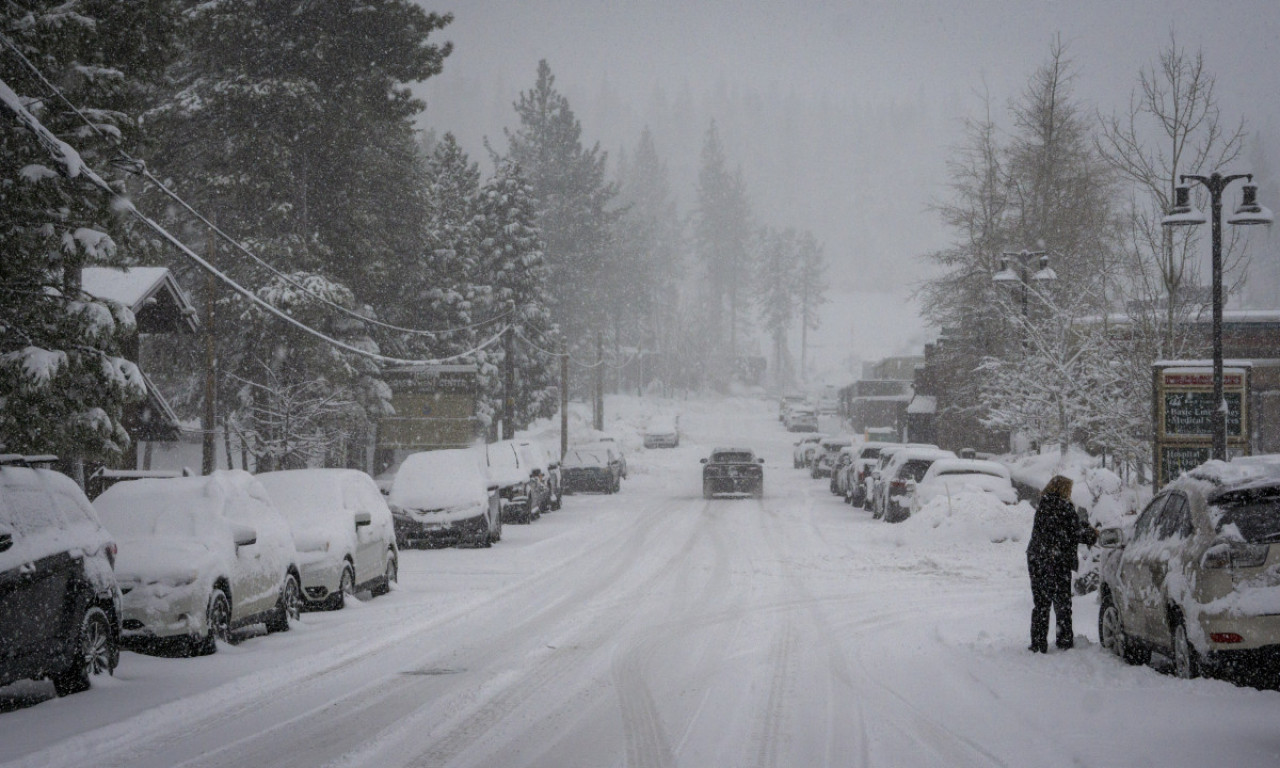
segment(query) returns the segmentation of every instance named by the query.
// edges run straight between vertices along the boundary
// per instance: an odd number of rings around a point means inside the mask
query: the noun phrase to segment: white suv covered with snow
[[[1153,650],[1169,657],[1180,677],[1194,677],[1204,665],[1237,667],[1246,672],[1280,662],[1280,468],[1210,461],[1167,485],[1139,515],[1131,527],[1102,530],[1098,543],[1107,550],[1101,565],[1099,632],[1101,644],[1132,663],[1144,663]]]

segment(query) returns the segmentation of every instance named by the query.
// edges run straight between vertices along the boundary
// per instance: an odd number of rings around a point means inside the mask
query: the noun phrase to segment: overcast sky
[[[419,89],[429,103],[423,127],[453,132],[487,171],[483,138],[503,150],[502,127],[515,124],[511,102],[533,83],[538,60],[545,58],[582,122],[585,136],[613,154],[634,147],[642,128],[650,124],[671,170],[673,187],[683,206],[690,205],[702,137],[712,116],[721,125],[731,162],[741,165],[754,208],[772,225],[809,228],[824,242],[839,287],[905,292],[925,273],[918,254],[947,245],[947,234],[926,207],[946,195],[945,159],[960,137],[960,119],[980,106],[976,93],[985,89],[1002,109],[1045,59],[1053,37],[1060,33],[1076,68],[1075,96],[1084,106],[1110,112],[1126,105],[1139,68],[1155,60],[1173,29],[1182,45],[1203,50],[1209,68],[1218,78],[1220,103],[1227,118],[1245,117],[1264,137],[1280,137],[1280,0],[958,0],[954,2],[835,0],[653,0],[627,3],[602,0],[465,0],[455,6],[424,4],[429,10],[453,12],[456,20],[437,38],[455,43],[443,73]],[[655,110],[655,92],[668,102],[689,97],[696,105],[696,125],[673,126]],[[808,145],[794,151],[775,145],[796,134]],[[716,114],[724,104],[739,104],[737,114]],[[885,116],[908,115],[899,131]]]

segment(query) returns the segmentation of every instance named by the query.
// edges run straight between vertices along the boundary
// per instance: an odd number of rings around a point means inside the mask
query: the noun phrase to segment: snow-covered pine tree
[[[518,163],[527,178],[537,206],[537,223],[544,240],[555,319],[571,342],[578,342],[604,327],[606,286],[613,277],[613,239],[618,213],[609,209],[617,190],[605,177],[607,155],[596,144],[586,150],[581,141],[582,128],[566,98],[555,89],[555,79],[545,59],[539,63],[536,83],[531,90],[521,93],[514,106],[521,124],[515,131],[506,130],[510,159]]]
[[[0,111],[0,241],[5,244],[5,257],[0,260],[0,452],[55,453],[67,459],[110,460],[130,444],[121,422],[124,406],[143,397],[143,384],[135,366],[119,356],[122,341],[135,331],[129,310],[95,301],[81,293],[80,268],[91,263],[134,263],[148,242],[133,235],[132,222],[113,211],[108,197],[77,178],[89,166],[117,190],[125,191],[123,176],[110,165],[118,146],[133,147],[140,137],[129,114],[145,97],[172,49],[168,26],[176,9],[174,3],[48,2],[0,5],[0,31],[8,43],[0,48],[0,75],[6,107]],[[54,161],[32,133],[14,121],[21,109],[77,151]],[[22,60],[23,56],[93,124],[87,126]]]
[[[751,230],[751,214],[741,173],[729,170],[716,123],[712,120],[703,145],[693,229],[696,250],[705,268],[709,305],[706,354],[710,360],[712,380],[719,386],[725,386],[738,349],[739,322],[745,319],[743,308],[748,297],[752,267],[748,242]]]
[[[630,161],[618,163],[618,201],[624,214],[619,224],[618,252],[621,260],[632,265],[630,285],[617,279],[612,283],[621,292],[620,309],[625,309],[633,320],[618,320],[617,326],[631,329],[636,346],[657,352],[659,363],[656,373],[668,387],[676,377],[672,367],[682,325],[680,318],[681,281],[686,272],[681,246],[683,224],[671,194],[666,165],[659,156],[651,132],[645,127]]]
[[[778,230],[767,227],[759,231],[754,241],[756,270],[755,295],[757,308],[764,331],[769,335],[773,347],[772,376],[775,388],[785,389],[794,383],[794,367],[788,347],[787,338],[797,310],[797,289],[799,285],[798,233],[792,228]]]
[[[536,223],[537,213],[531,187],[524,178],[520,166],[511,160],[501,160],[493,177],[483,185],[479,198],[478,215],[480,273],[490,286],[488,314],[512,311],[507,321],[526,339],[546,352],[558,352],[559,332],[552,320],[547,282],[549,271],[545,263],[541,235]],[[558,407],[558,361],[521,339],[513,341],[516,385],[514,418],[517,428],[525,427],[535,418],[551,416]],[[480,378],[485,411],[491,415],[499,412],[502,399],[502,380],[495,367]],[[504,353],[498,349],[483,354],[482,365],[502,366]]]

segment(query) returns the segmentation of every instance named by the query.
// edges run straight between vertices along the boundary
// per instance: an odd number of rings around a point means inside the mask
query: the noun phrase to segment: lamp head
[[[1242,200],[1232,216],[1227,219],[1228,223],[1235,225],[1271,224],[1274,218],[1271,211],[1265,207],[1258,204],[1256,200],[1257,186],[1253,184],[1245,184],[1242,188]]]
[[[1046,253],[1039,256],[1039,270],[1030,278],[1034,281],[1041,282],[1047,282],[1056,280],[1057,276],[1055,271],[1049,267],[1049,257]]]
[[[1020,282],[1020,276],[1009,267],[1009,260],[1007,256],[1000,256],[1000,270],[993,274],[992,278],[993,282],[1002,283],[1015,283]]]
[[[1202,224],[1208,220],[1205,214],[1194,207],[1190,200],[1190,188],[1186,185],[1180,185],[1175,188],[1175,203],[1169,214],[1164,217],[1161,222],[1163,226],[1186,226]]]

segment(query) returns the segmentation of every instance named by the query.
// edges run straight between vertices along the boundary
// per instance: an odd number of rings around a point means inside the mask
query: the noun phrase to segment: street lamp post
[[[1026,342],[1026,326],[1028,322],[1028,292],[1029,282],[1046,283],[1057,279],[1056,273],[1048,264],[1048,252],[1023,250],[1018,252],[1003,252],[1000,257],[1000,270],[992,275],[993,282],[1004,284],[1019,284],[1021,291],[1020,297],[1022,320],[1022,342],[1025,354]],[[1038,269],[1028,276],[1032,263],[1038,263]],[[1016,270],[1010,263],[1016,262]]]
[[[1212,459],[1226,460],[1227,430],[1227,405],[1224,399],[1223,382],[1222,320],[1223,308],[1222,283],[1222,193],[1231,182],[1242,178],[1248,181],[1242,188],[1242,202],[1227,222],[1236,225],[1270,224],[1274,220],[1271,212],[1256,202],[1257,187],[1252,182],[1252,174],[1223,175],[1215,172],[1209,176],[1183,174],[1179,177],[1181,184],[1175,188],[1175,206],[1162,220],[1162,226],[1193,226],[1205,223],[1206,216],[1191,204],[1188,180],[1198,182],[1209,191],[1211,201],[1212,310],[1213,400],[1215,406],[1213,412]]]

